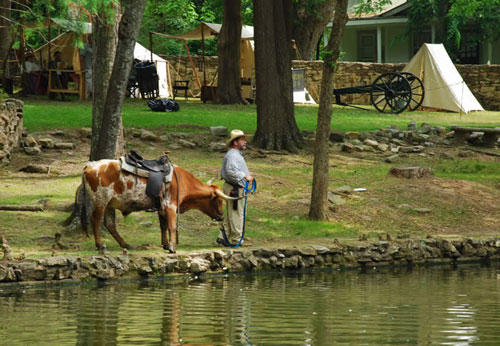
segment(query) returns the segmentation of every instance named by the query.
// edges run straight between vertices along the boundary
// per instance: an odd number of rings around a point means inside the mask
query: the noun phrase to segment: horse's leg
[[[164,212],[158,212],[158,217],[160,225],[161,237],[161,243],[164,250],[168,250],[169,243],[168,240],[166,232],[167,230],[167,214]]]
[[[176,235],[177,230],[176,225],[176,211],[175,209],[167,208],[166,210],[167,216],[166,220],[168,225],[167,227],[168,229],[169,235],[168,249],[171,253],[175,253],[176,243],[177,238]]]
[[[131,249],[130,248],[130,247],[123,239],[119,234],[116,229],[115,214],[115,209],[111,207],[108,206],[105,211],[104,214],[104,225],[113,237],[119,244],[121,248]]]
[[[104,207],[100,206],[98,207],[94,207],[94,208],[91,215],[91,220],[93,231],[95,242],[95,243],[97,250],[101,251],[103,250],[103,246],[102,241],[100,235],[100,227],[102,222],[104,211]]]

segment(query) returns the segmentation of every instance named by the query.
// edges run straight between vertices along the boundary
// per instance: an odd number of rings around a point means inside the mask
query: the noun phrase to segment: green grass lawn
[[[343,155],[332,149],[330,175],[330,190],[343,185],[368,188],[358,199],[349,198],[346,205],[333,213],[333,219],[326,222],[309,221],[307,217],[311,190],[313,157],[309,150],[297,155],[270,155],[261,158],[255,150],[248,162],[259,183],[258,195],[250,197],[247,223],[248,234],[257,245],[321,241],[321,239],[357,239],[359,233],[366,233],[375,240],[380,233],[406,231],[420,235],[445,229],[488,233],[497,226],[485,227],[481,222],[488,214],[473,215],[481,209],[466,198],[442,197],[443,193],[469,182],[467,187],[476,194],[484,193],[486,197],[497,198],[500,167],[500,160],[493,158],[480,160],[473,157],[457,157],[459,148],[445,148],[455,150],[454,159],[441,159],[438,155],[403,157],[399,164],[431,166],[437,178],[453,185],[448,190],[432,183],[420,188],[418,183],[407,182],[388,178],[387,173],[393,165],[383,161],[383,153],[363,156]],[[72,203],[76,189],[80,183],[80,171],[88,156],[88,140],[74,152],[44,159],[49,164],[59,161],[76,166],[70,174],[30,175],[7,172],[8,168],[0,167],[0,204],[37,204],[40,199],[49,199],[48,208],[44,213],[28,213],[6,212],[0,214],[0,233],[5,234],[17,251],[36,252],[45,249],[50,253],[50,240],[55,232],[64,230],[60,224],[70,213],[61,208]],[[225,106],[180,100],[180,111],[175,113],[155,113],[149,110],[144,100],[125,100],[123,111],[123,122],[126,127],[149,128],[173,132],[193,132],[206,131],[206,126],[224,126],[252,133],[256,130],[256,105],[238,106]],[[467,115],[437,112],[406,112],[400,115],[380,114],[370,107],[368,111],[335,106],[331,128],[344,131],[368,131],[395,125],[405,128],[409,122],[446,126],[458,124],[464,126],[493,127],[499,124],[500,112],[480,112]],[[31,132],[71,129],[91,126],[91,103],[76,100],[63,102],[49,101],[43,97],[25,100],[24,125]],[[158,251],[160,239],[157,216],[150,213],[135,213],[125,218],[118,216],[118,227],[122,235],[133,245],[142,245],[143,251]],[[181,215],[180,250],[194,250],[212,246],[220,227],[196,210]],[[169,154],[172,161],[188,170],[205,183],[219,170],[223,154],[199,150],[178,149]],[[315,130],[318,107],[296,105],[295,116],[300,130]],[[129,136],[127,144],[150,158],[168,148],[168,143],[147,142]],[[71,240],[81,253],[94,253],[93,239],[74,234]],[[397,207],[408,202],[414,207],[431,206],[433,214],[422,216]],[[116,243],[106,234],[106,241],[111,251],[120,251]],[[493,208],[491,216],[498,211]]]
[[[198,101],[187,101],[179,100],[180,111],[175,113],[156,113],[151,111],[144,100],[136,99],[126,99],[122,111],[124,127],[165,127],[167,131],[178,131],[175,125],[212,126],[225,126],[229,128],[238,128],[249,133],[254,133],[256,129],[257,118],[255,105],[218,105],[209,103],[205,104]],[[494,127],[500,124],[500,112],[475,112],[468,114],[464,114],[440,112],[405,112],[399,115],[378,113],[373,107],[366,107],[367,111],[348,107],[334,106],[331,129],[346,131],[368,131],[394,125],[406,128],[408,123],[414,121],[419,125],[425,122],[435,125],[448,126],[455,125],[485,127]],[[50,101],[44,98],[38,97],[25,100],[24,112],[24,126],[31,131],[54,129],[91,127],[92,106],[89,101]],[[316,130],[318,107],[314,105],[295,105],[295,117],[300,130]],[[200,130],[183,128],[183,132]]]

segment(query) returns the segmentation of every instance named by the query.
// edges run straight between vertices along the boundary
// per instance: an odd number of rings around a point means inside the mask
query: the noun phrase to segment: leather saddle
[[[152,211],[160,210],[161,204],[162,186],[170,184],[173,174],[174,168],[166,153],[157,159],[155,160],[146,160],[136,150],[131,150],[127,155],[120,158],[121,165],[121,169],[126,172],[134,174],[137,177],[142,177],[147,178],[146,193],[154,202],[154,207]]]
[[[145,160],[140,153],[134,150],[130,150],[130,151],[125,157],[125,162],[129,165],[134,167],[137,172],[139,170],[149,172],[161,172],[165,175],[168,175],[172,169],[168,156],[166,154],[155,160]]]

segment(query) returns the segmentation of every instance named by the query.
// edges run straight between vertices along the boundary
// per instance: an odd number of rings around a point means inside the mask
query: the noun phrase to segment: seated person
[[[36,94],[39,92],[39,88],[41,76],[41,70],[38,64],[34,60],[34,56],[31,54],[26,57],[24,64],[21,68],[22,76],[22,84],[23,92],[29,94]]]
[[[67,74],[61,71],[52,72],[52,83],[51,87],[61,89],[67,89],[68,82],[68,78]],[[60,51],[56,51],[53,56],[53,60],[49,62],[49,69],[54,69],[59,70],[64,68],[64,63],[62,59],[62,54]]]
[[[27,56],[25,60],[25,68],[24,72],[29,74],[35,72],[37,72],[41,70],[39,66],[34,60],[34,55],[31,54]]]

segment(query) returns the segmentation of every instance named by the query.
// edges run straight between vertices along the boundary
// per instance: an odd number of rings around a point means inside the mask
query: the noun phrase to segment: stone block
[[[220,137],[227,137],[228,135],[228,131],[227,127],[221,126],[213,126],[209,128],[212,135]]]

